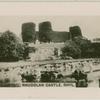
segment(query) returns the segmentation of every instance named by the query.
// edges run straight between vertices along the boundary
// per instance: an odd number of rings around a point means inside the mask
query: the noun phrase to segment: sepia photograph
[[[94,99],[100,99],[100,3],[96,2],[97,3],[91,2],[92,3],[82,2],[24,2],[0,2],[0,98],[12,98],[16,99],[18,98],[27,99],[25,98],[32,99],[45,99],[43,98],[52,99],[63,99],[61,98],[68,99],[85,99],[89,98]]]
[[[84,88],[93,87],[100,87],[100,33],[99,35],[100,30],[99,25],[100,27],[100,16],[0,16],[0,87],[71,87],[77,87],[75,88],[82,87],[80,88],[86,87]]]

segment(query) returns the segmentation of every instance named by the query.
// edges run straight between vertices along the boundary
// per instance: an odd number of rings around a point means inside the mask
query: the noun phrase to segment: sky
[[[100,16],[0,16],[0,32],[5,32],[3,31],[9,30],[13,32],[18,36],[20,37],[21,35],[21,27],[23,23],[32,22],[36,24],[36,29],[38,32],[38,24],[45,21],[50,21],[52,24],[52,29],[55,31],[69,31],[69,27],[72,26],[76,26],[76,25],[80,26],[83,36],[89,38],[87,39],[100,38]]]

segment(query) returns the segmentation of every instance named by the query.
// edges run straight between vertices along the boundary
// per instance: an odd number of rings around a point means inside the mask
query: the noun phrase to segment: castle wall
[[[33,42],[35,43],[37,39],[42,43],[42,42],[47,43],[48,41],[48,43],[52,42],[57,43],[64,42],[68,40],[72,39],[77,36],[82,36],[82,34],[81,30],[79,26],[74,26],[69,28],[69,32],[65,31],[55,31],[52,29],[52,25],[51,22],[47,21],[45,22],[43,22],[39,24],[39,31],[36,31],[35,28],[35,24],[31,22],[30,23],[26,23],[22,24],[22,36],[23,42],[31,42],[29,43]]]

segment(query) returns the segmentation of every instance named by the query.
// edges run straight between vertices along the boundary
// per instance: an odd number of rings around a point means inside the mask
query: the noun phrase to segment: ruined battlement
[[[52,25],[50,21],[44,21],[46,22],[39,23],[39,27],[38,25],[39,31],[36,31],[36,27],[34,26],[36,26],[34,22],[33,24],[32,22],[22,24],[22,36],[23,42],[36,42],[37,38],[40,42],[48,43],[46,42],[52,42],[57,43],[64,42],[68,40],[72,39],[76,36],[82,36],[82,34],[81,30],[79,26],[73,26],[69,27],[69,32],[65,31],[57,31],[53,30]]]

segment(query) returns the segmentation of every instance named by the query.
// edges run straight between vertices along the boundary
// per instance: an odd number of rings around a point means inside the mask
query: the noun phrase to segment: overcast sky
[[[0,32],[5,32],[3,31],[9,30],[13,32],[19,36],[21,35],[21,27],[22,23],[30,22],[34,22],[36,25],[36,30],[38,30],[38,24],[41,22],[45,21],[49,21],[53,24],[52,25],[53,30],[58,31],[69,31],[69,27],[72,26],[76,25],[80,26],[80,27],[82,31],[83,36],[88,37],[86,38],[92,39],[98,37],[100,38],[100,16],[50,16],[52,17],[44,16],[0,16]]]

